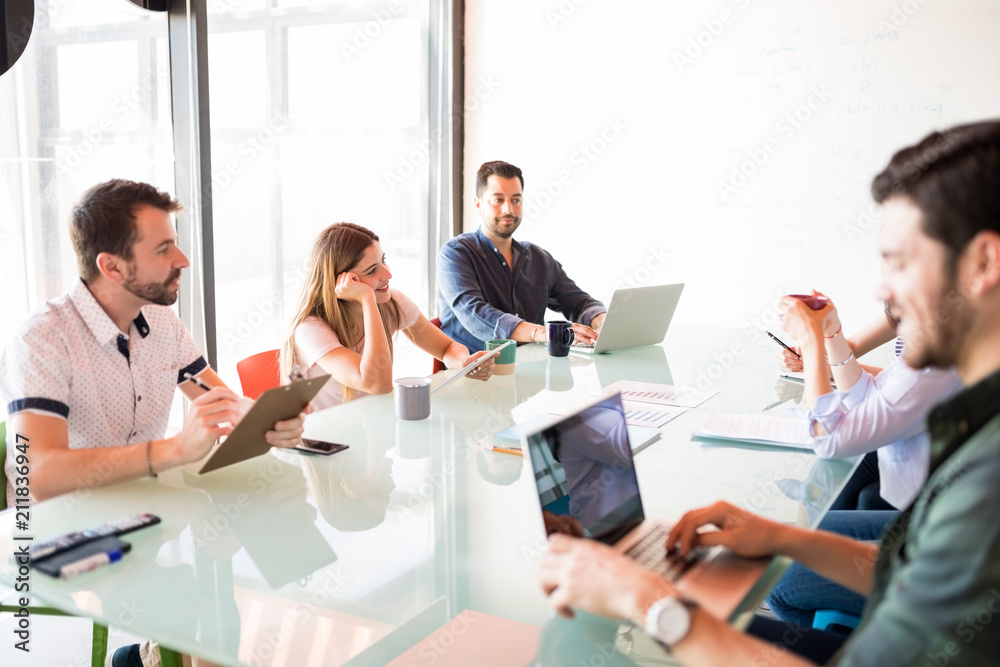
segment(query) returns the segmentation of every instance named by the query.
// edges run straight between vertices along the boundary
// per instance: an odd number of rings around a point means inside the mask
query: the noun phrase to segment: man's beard
[[[122,284],[125,289],[136,296],[158,305],[169,306],[174,304],[177,300],[179,290],[174,290],[170,286],[181,274],[180,269],[175,269],[165,283],[139,283],[135,278],[135,271],[133,267],[131,274]]]
[[[964,334],[968,332],[972,325],[971,311],[966,308],[966,301],[958,289],[957,280],[953,277],[949,284],[943,289],[937,301],[933,306],[928,320],[920,323],[915,336],[911,331],[904,339],[904,348],[903,359],[911,368],[920,369],[929,367],[944,368],[954,366],[962,347]]]
[[[498,236],[502,238],[510,238],[519,226],[520,218],[512,216],[500,216],[502,217],[495,218],[493,231]],[[513,225],[510,231],[502,231],[502,226],[508,218],[513,220]]]

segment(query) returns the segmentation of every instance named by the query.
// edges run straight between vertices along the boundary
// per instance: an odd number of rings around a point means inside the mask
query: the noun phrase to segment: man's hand
[[[474,369],[466,373],[465,377],[477,380],[487,381],[492,375],[495,368],[495,357],[488,360]],[[468,356],[462,363],[462,367],[466,366],[484,355],[489,353],[487,349]]]
[[[578,343],[594,344],[596,342],[598,335],[596,331],[590,327],[579,323],[573,323],[572,327],[574,334],[574,341]]]
[[[593,614],[615,619],[629,619],[641,626],[645,618],[645,613],[652,601],[677,593],[671,584],[627,557],[617,553],[602,543],[556,534],[550,537],[548,551],[541,561],[540,582],[552,606],[564,617],[572,618],[574,607]]]
[[[298,446],[301,442],[304,429],[304,419],[306,414],[312,410],[309,406],[298,416],[288,420],[276,422],[273,427],[273,430],[269,430],[265,435],[265,439],[272,447],[287,448]]]
[[[569,535],[575,537],[583,537],[584,535],[582,526],[576,519],[569,515],[555,515],[547,510],[543,510],[543,520],[547,537],[557,533]]]
[[[177,454],[180,464],[199,460],[204,457],[219,438],[230,433],[234,424],[238,423],[242,415],[238,396],[225,386],[215,387],[192,400],[188,415],[181,432],[174,436],[175,443],[180,451]]]
[[[601,313],[593,318],[590,323],[590,327],[596,332],[600,332],[607,313]]]
[[[687,512],[670,531],[666,545],[668,551],[678,550],[681,555],[686,556],[694,546],[711,546],[721,545],[740,556],[753,557],[769,556],[776,554],[781,534],[785,527],[780,524],[760,517],[721,500],[711,506]],[[719,529],[699,531],[707,526]]]

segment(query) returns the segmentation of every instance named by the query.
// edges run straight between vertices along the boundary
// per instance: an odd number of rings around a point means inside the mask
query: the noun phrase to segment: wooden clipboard
[[[215,445],[203,459],[184,465],[182,469],[194,475],[201,475],[266,453],[271,447],[265,439],[265,434],[276,422],[292,418],[300,414],[329,379],[330,375],[326,375],[270,389],[262,393],[236,427],[228,436]]]

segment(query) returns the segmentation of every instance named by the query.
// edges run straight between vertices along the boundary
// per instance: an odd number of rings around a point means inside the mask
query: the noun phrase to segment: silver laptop
[[[597,354],[618,350],[657,344],[663,341],[679,301],[684,284],[665,285],[620,289],[615,291],[597,340],[594,344],[574,344],[570,351]]]
[[[686,559],[666,552],[665,544],[670,525],[645,518],[620,393],[597,399],[570,415],[549,420],[522,435],[522,447],[528,454],[535,480],[546,534],[561,532],[601,541],[672,581],[678,588],[720,618],[729,618],[768,568],[770,559],[745,559],[721,548],[693,550]]]

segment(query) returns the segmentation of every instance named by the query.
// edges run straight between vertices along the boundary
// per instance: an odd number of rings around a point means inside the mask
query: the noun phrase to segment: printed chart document
[[[733,414],[713,412],[701,428],[694,431],[693,435],[706,438],[732,440],[760,444],[805,449],[811,449],[811,439],[808,432],[808,420],[755,414]]]
[[[718,390],[705,392],[692,387],[680,387],[671,385],[624,380],[620,380],[604,388],[606,394],[621,392],[623,400],[686,408],[692,408],[699,405],[709,398],[717,394]]]
[[[655,407],[651,404],[628,401],[623,401],[627,425],[655,428],[660,428],[673,419],[684,413],[688,409],[669,406]]]
[[[493,439],[503,441],[502,446],[513,449],[521,449],[521,435],[533,430],[539,424],[547,420],[548,414],[523,423],[506,428],[493,434]],[[631,448],[633,453],[638,453],[660,438],[661,434],[659,429],[627,424],[627,430]]]

